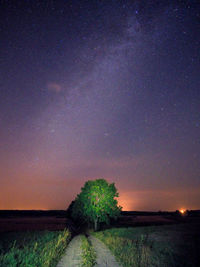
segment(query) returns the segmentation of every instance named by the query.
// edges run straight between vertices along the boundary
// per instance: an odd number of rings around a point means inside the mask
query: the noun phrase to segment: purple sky
[[[119,204],[126,210],[153,210],[200,209],[200,36],[200,5],[196,1],[152,1],[36,1],[1,1],[0,32],[0,165],[0,209],[65,209],[80,191],[85,181],[90,179],[103,178],[115,183],[120,195]]]

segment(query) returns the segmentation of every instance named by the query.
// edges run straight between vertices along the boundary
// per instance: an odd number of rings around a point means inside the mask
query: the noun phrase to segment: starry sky
[[[80,191],[85,182],[90,179],[104,178],[110,182],[114,182],[119,192],[119,204],[126,210],[153,210],[200,209],[200,6],[199,1],[161,1],[154,0],[142,1],[66,0],[28,1],[0,0],[0,209],[66,209]]]

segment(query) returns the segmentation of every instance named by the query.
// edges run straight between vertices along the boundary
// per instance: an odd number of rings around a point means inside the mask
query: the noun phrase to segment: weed
[[[82,239],[82,243],[81,247],[82,251],[82,267],[91,267],[95,265],[96,261],[96,255],[95,251],[90,242],[86,237],[87,236],[83,236]]]
[[[46,231],[42,232],[35,232],[33,233],[29,232],[18,234],[19,235],[13,243],[11,247],[7,242],[1,243],[2,248],[0,256],[0,267],[30,267],[34,266],[41,267],[55,267],[60,258],[63,254],[70,240],[71,236],[69,230],[63,230],[65,231],[53,232]],[[9,238],[11,237],[9,233]]]

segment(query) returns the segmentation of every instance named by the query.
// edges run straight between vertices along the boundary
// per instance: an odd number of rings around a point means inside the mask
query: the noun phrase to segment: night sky
[[[104,178],[110,182],[114,182],[119,192],[119,204],[126,210],[153,210],[200,209],[200,6],[199,1],[160,1],[152,0],[144,1],[90,0],[72,1],[56,0],[46,1],[32,0],[22,1],[0,0],[0,209],[65,209],[80,191],[85,182],[90,179]]]

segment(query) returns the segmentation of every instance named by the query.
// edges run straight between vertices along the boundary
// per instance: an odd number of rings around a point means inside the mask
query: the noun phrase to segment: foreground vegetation
[[[70,240],[71,236],[70,232],[67,230],[63,231],[58,231],[54,232],[46,231],[28,232],[24,232],[6,233],[2,234],[0,242],[0,267],[15,267],[19,266],[26,267],[30,267],[34,266],[41,267],[55,267],[63,254]]]
[[[82,253],[82,267],[90,267],[94,266],[94,265],[96,262],[96,255],[95,251],[90,242],[86,237],[87,236],[83,236],[82,239],[82,247],[81,245]]]
[[[93,233],[93,235],[103,241],[112,252],[120,263],[125,267],[150,267],[148,266],[161,267],[159,266],[168,267],[199,266],[200,243],[199,224],[182,224],[180,225],[141,227],[129,228],[115,228],[103,231]]]

